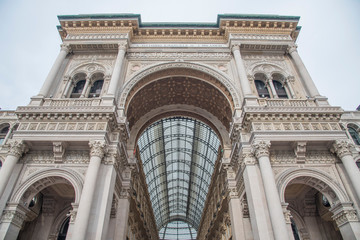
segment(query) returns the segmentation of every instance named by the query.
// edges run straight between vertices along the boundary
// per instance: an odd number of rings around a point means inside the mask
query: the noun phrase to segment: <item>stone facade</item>
[[[63,42],[60,52],[41,89],[28,105],[18,107],[16,111],[0,111],[0,158],[2,167],[0,173],[0,239],[160,239],[137,143],[139,137],[146,127],[160,119],[173,116],[189,117],[203,122],[215,131],[221,142],[221,154],[217,157],[201,219],[198,224],[197,239],[232,240],[249,239],[360,239],[360,174],[356,163],[360,160],[360,112],[345,112],[339,107],[330,106],[325,97],[319,94],[296,49],[296,40],[300,30],[298,25],[299,17],[264,15],[219,15],[216,24],[142,23],[138,14],[88,15],[59,16],[60,25],[58,29]]]

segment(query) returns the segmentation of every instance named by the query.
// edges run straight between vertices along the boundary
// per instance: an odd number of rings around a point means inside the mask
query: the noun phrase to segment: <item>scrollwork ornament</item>
[[[252,152],[256,157],[258,159],[263,156],[269,156],[269,151],[271,144],[269,140],[256,140],[258,141],[254,141],[252,145]]]
[[[27,149],[26,145],[23,140],[13,139],[12,139],[8,141],[9,148],[8,153],[8,155],[16,156],[14,157],[20,158],[22,155]]]
[[[96,156],[102,158],[103,158],[106,151],[105,146],[106,148],[106,144],[104,140],[91,140],[90,142],[89,140],[90,152],[90,157]]]
[[[350,150],[351,147],[354,147],[354,143],[353,145],[349,140],[336,140],[334,144],[333,145],[333,152],[334,152],[341,158],[342,158],[347,155],[352,155],[351,151]]]

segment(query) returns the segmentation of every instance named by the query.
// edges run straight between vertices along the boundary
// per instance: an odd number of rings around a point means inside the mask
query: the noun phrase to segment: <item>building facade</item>
[[[298,25],[299,17],[271,15],[218,15],[217,23],[142,23],[140,15],[130,14],[108,15],[72,15],[60,16],[58,29],[63,43],[58,56],[38,94],[31,98],[29,105],[19,107],[14,111],[2,111],[0,118],[0,210],[1,214],[0,239],[127,239],[131,240],[156,239],[240,240],[245,239],[360,239],[360,175],[357,163],[360,158],[360,111],[345,112],[339,107],[330,106],[326,97],[320,95],[297,51],[296,40],[301,29]]]

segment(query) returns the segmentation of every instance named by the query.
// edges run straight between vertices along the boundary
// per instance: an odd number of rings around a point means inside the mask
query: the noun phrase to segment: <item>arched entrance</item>
[[[344,190],[332,179],[323,172],[319,170],[309,169],[289,169],[282,174],[278,180],[278,186],[280,190],[280,195],[282,202],[287,203],[291,216],[291,223],[294,236],[295,239],[350,239],[357,234],[358,225],[357,218],[348,217],[356,213],[351,203]]]
[[[28,177],[15,191],[4,211],[9,213],[11,217],[2,222],[1,229],[2,236],[6,239],[62,239],[66,236],[70,221],[74,208],[77,204],[82,187],[82,179],[78,174],[70,170],[64,169],[47,169],[36,172]]]
[[[184,67],[184,63],[179,63],[178,67],[174,66],[156,71],[146,70],[143,74],[141,79],[130,81],[124,88],[128,95],[121,95],[123,102],[119,105],[124,108],[124,113],[129,122],[130,138],[128,142],[128,153],[133,149],[138,149],[142,163],[160,239],[196,239],[196,232],[199,227],[215,163],[225,146],[230,146],[229,133],[236,103],[232,94],[233,87],[229,81],[226,87],[220,80],[198,69]]]

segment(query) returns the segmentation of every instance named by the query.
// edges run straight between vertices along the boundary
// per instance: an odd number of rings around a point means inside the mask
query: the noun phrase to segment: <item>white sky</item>
[[[1,48],[0,67],[0,85],[1,89],[0,106],[2,110],[14,109],[18,106],[24,106],[28,104],[31,96],[37,95],[47,75],[59,52],[61,41],[56,27],[59,23],[56,15],[106,13],[132,13],[141,14],[142,22],[216,22],[217,14],[231,13],[252,14],[271,14],[301,16],[299,25],[303,27],[298,38],[298,50],[321,95],[328,97],[330,104],[334,106],[340,106],[346,110],[355,110],[360,103],[360,59],[360,0],[247,0],[176,0],[104,0],[100,1],[90,0],[85,1],[71,0],[56,1],[52,0],[0,0],[0,44]]]

